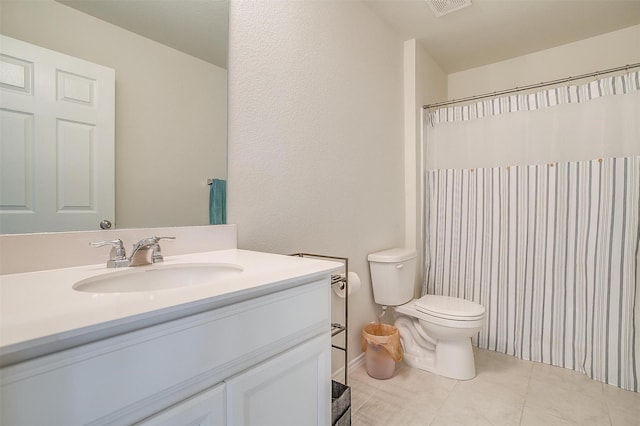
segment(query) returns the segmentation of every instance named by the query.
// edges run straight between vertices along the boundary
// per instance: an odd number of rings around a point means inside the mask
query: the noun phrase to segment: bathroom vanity
[[[225,425],[325,425],[330,423],[331,386],[330,373],[330,274],[342,265],[333,262],[231,249],[166,257],[161,268],[187,271],[207,265],[232,266],[231,270],[207,283],[196,282],[153,291],[129,291],[125,288],[79,291],[79,284],[101,280],[105,274],[147,274],[129,267],[119,272],[100,264],[0,276],[0,405],[0,425],[64,424]]]

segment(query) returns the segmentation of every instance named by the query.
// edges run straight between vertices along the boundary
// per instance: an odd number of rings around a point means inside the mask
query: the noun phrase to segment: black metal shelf
[[[340,261],[344,263],[344,275],[340,274],[333,274],[331,277],[331,287],[338,286],[345,291],[344,311],[345,313],[345,324],[335,323],[331,323],[331,336],[332,338],[344,332],[345,333],[344,346],[332,344],[332,348],[340,350],[344,352],[344,384],[346,387],[348,380],[348,304],[349,295],[348,292],[348,258],[307,253],[295,253],[290,256],[307,257],[335,260]]]

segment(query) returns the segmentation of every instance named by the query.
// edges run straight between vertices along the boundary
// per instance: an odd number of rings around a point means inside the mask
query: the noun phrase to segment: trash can
[[[362,349],[365,354],[365,363],[368,375],[377,379],[387,379],[393,376],[397,362],[401,361],[402,357],[402,350],[399,332],[397,328],[393,326],[381,323],[371,323],[362,328]]]

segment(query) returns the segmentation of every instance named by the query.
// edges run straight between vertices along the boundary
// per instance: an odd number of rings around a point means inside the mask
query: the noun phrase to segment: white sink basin
[[[219,280],[235,276],[243,271],[242,266],[233,264],[221,263],[194,263],[192,264],[166,265],[151,265],[143,267],[132,267],[122,270],[81,280],[73,285],[73,289],[77,291],[95,293],[118,293],[154,291],[206,284],[214,284]]]

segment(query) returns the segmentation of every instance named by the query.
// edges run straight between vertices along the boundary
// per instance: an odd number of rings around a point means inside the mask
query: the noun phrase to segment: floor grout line
[[[379,387],[366,383],[363,381],[359,381],[361,386],[367,386],[368,389],[373,389],[369,395],[363,400],[359,407],[354,410],[352,405],[352,416],[354,415],[364,407],[376,394],[382,390]],[[350,378],[352,395],[353,400],[353,383],[354,381],[358,382],[358,380]]]
[[[527,385],[523,402],[521,409],[520,415],[520,419],[518,424],[521,425],[523,420],[525,407],[527,406],[527,399],[529,395],[529,392],[531,384],[531,380],[533,373],[533,364],[531,364],[529,369],[529,373],[527,377]]]
[[[443,399],[442,403],[437,407],[436,412],[434,418],[430,421],[429,425],[431,425],[435,422],[444,406],[445,406],[447,402],[452,396],[457,387],[459,387],[461,381],[457,380],[454,386],[448,391],[447,396],[447,397]]]
[[[609,419],[609,425],[613,425],[613,420],[611,414],[611,408],[605,387],[605,386],[609,386],[607,384],[601,383],[602,394],[604,399],[608,417]]]

